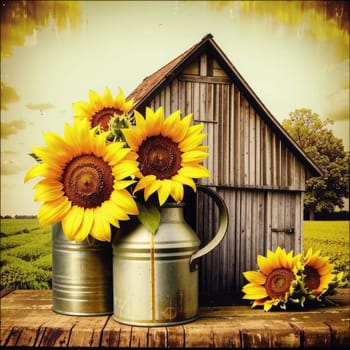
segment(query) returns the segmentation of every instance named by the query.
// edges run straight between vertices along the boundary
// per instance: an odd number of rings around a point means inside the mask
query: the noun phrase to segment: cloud
[[[329,96],[329,102],[328,106],[329,106],[326,111],[328,117],[331,119],[336,121],[347,120],[349,119],[349,101],[350,91],[349,87],[344,89],[338,90],[338,91]]]
[[[14,88],[1,81],[1,110],[8,110],[8,104],[16,102],[20,100],[20,99]]]
[[[6,139],[9,137],[8,136],[16,134],[27,126],[27,122],[22,120],[15,120],[8,122],[9,123],[3,122],[1,124],[1,137],[2,139]]]
[[[27,108],[33,110],[38,110],[43,111],[49,109],[54,108],[54,105],[50,104],[51,103],[47,103],[37,104],[30,103],[26,105]]]
[[[20,164],[20,163],[13,159],[16,154],[17,156],[17,153],[13,151],[3,151],[5,152],[1,152],[1,175],[13,175],[18,173],[22,171],[23,169]]]
[[[4,160],[6,161],[1,161],[1,175],[13,175],[18,173],[22,171],[23,170],[17,162],[13,160]]]

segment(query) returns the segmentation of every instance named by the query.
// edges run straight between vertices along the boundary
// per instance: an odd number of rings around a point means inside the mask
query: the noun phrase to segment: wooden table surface
[[[214,306],[200,307],[200,318],[193,322],[177,326],[157,327],[139,327],[123,325],[113,320],[111,316],[85,317],[66,316],[58,314],[52,311],[51,291],[17,290],[6,295],[1,298],[1,334],[0,347],[36,346],[43,347],[140,347],[227,347],[246,348],[257,347],[298,348],[319,347],[338,348],[350,348],[350,324],[349,289],[340,289],[338,293],[331,298],[339,305],[297,311],[277,312],[265,312],[261,309],[251,309],[248,305],[230,306]]]

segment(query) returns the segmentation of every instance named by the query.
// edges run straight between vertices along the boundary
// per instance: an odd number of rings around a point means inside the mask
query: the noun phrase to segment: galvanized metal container
[[[217,246],[224,236],[228,225],[228,217],[226,205],[219,195],[204,186],[201,190],[210,194],[217,203],[220,213],[220,226],[215,238],[200,250],[200,242],[197,236],[190,226],[184,221],[183,212],[183,205],[167,204],[160,208],[161,214],[161,222],[158,230],[154,236],[141,224],[130,232],[118,232],[113,239],[113,276],[114,306],[113,318],[119,322],[139,326],[159,326],[180,324],[192,321],[198,317],[198,258],[206,254]]]
[[[53,311],[63,314],[81,316],[90,316],[111,314],[113,310],[112,254],[112,248],[110,243],[97,241],[91,237],[78,244],[74,241],[68,241],[65,237],[60,222],[52,226],[52,277]]]

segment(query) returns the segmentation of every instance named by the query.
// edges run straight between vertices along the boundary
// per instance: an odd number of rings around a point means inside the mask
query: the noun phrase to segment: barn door
[[[288,253],[292,249],[296,252],[300,252],[302,248],[302,212],[303,214],[302,206],[303,197],[301,192],[274,192],[270,191],[265,194],[266,208],[266,225],[267,229],[266,236],[266,249],[275,250],[279,246],[286,249]]]

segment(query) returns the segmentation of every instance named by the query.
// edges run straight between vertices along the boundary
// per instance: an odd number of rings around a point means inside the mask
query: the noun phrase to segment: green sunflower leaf
[[[297,298],[289,298],[289,301],[295,304],[297,304],[301,301]]]
[[[160,213],[159,208],[154,205],[149,203],[145,204],[137,202],[137,204],[139,212],[138,218],[141,223],[145,226],[147,230],[153,234],[155,234],[159,227],[160,223]]]

